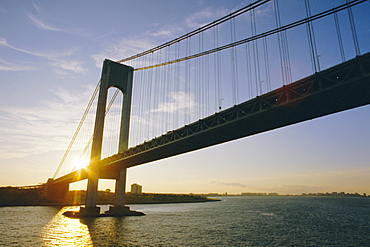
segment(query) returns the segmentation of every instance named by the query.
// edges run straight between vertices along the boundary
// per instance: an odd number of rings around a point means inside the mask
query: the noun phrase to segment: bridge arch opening
[[[120,133],[121,127],[120,129],[122,118],[122,108],[123,100],[125,96],[122,91],[114,87],[109,87],[108,91],[106,111],[104,122],[105,121],[103,133],[102,153],[101,158],[105,158],[118,153],[119,149]]]

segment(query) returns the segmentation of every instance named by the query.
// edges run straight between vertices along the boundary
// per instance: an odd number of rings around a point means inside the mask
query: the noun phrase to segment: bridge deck
[[[323,116],[365,105],[370,103],[370,52],[356,58],[290,84],[200,120],[131,148],[125,152],[114,155],[101,161],[101,178],[113,179],[118,177],[118,170],[124,167],[131,167],[196,150],[207,147],[289,125]],[[88,178],[85,171],[77,171],[59,178],[54,182],[74,182]]]

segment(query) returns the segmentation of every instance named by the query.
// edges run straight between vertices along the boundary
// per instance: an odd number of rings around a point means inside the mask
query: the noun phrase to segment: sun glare
[[[76,170],[77,170],[87,167],[89,164],[90,163],[86,160],[84,159],[80,159],[78,161],[77,159],[74,163],[74,166]]]

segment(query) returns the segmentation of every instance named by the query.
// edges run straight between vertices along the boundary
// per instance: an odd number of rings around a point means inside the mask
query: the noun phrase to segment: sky
[[[33,185],[46,182],[54,173],[68,145],[101,74],[103,59],[119,60],[159,45],[245,6],[251,1],[235,0],[230,1],[206,0],[172,1],[168,0],[148,1],[16,1],[4,0],[0,5],[0,186]],[[357,108],[219,145],[128,169],[127,186],[133,183],[142,184],[144,192],[187,193],[211,193],[276,192],[284,194],[343,191],[370,194],[370,105]],[[114,181],[100,180],[100,189],[114,188]],[[84,184],[80,183],[70,188],[83,188]]]

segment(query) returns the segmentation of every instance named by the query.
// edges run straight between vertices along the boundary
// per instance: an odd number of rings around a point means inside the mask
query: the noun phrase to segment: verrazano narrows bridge
[[[352,0],[330,2],[269,0],[259,0],[202,27],[154,48],[115,62],[105,60],[103,67],[102,76],[64,156],[53,177],[47,182],[48,197],[55,200],[62,199],[72,182],[88,179],[86,206],[80,212],[86,215],[100,214],[96,204],[96,194],[99,179],[116,179],[116,203],[110,210],[111,214],[125,215],[131,211],[125,206],[125,188],[127,168],[218,144],[333,113],[365,105],[370,103],[370,34],[367,28],[370,18],[370,1]],[[87,160],[90,165],[80,170],[76,161]]]

